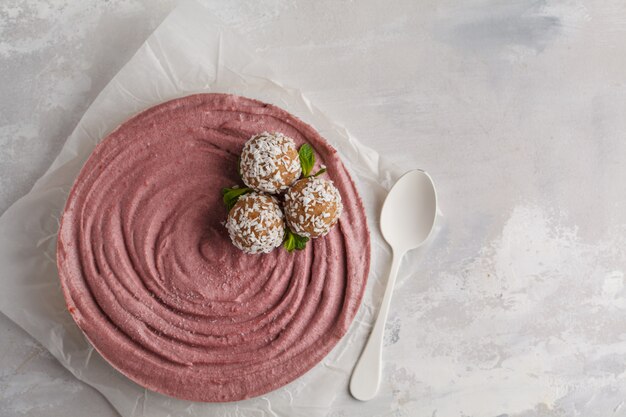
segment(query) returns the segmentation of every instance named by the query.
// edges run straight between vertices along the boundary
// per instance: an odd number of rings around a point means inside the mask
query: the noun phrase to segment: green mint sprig
[[[298,152],[302,170],[303,177],[308,177],[312,170],[314,166],[315,162],[315,158],[314,153],[312,147],[308,144],[303,144],[300,148]]]
[[[294,233],[287,227],[285,230],[285,237],[283,243],[284,248],[290,253],[294,250],[304,250],[309,239],[308,237],[301,236]]]
[[[237,201],[239,197],[251,191],[251,189],[246,187],[239,188],[239,186],[235,186],[231,188],[223,188],[222,191],[223,201],[228,211],[230,211]]]
[[[326,172],[327,171],[326,167],[322,166],[322,168],[315,173],[311,174],[315,164],[315,156],[312,147],[308,144],[303,144],[299,150],[299,157],[301,165],[302,171],[302,177],[306,178],[311,176],[316,177]]]

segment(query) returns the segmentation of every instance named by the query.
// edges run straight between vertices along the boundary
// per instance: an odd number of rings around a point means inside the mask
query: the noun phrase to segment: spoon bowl
[[[436,193],[432,179],[426,172],[419,170],[414,170],[406,173],[396,182],[388,194],[382,208],[380,220],[381,231],[384,238],[393,249],[403,252],[419,247],[426,241],[432,232],[437,212],[437,200]]]
[[[385,200],[381,213],[380,223],[382,235],[392,249],[392,263],[388,280],[379,313],[367,343],[354,369],[350,383],[350,391],[355,398],[363,401],[367,401],[375,397],[379,389],[382,370],[382,346],[385,323],[387,319],[393,289],[402,257],[409,250],[419,247],[429,238],[433,231],[437,212],[437,197],[433,181],[427,173],[421,170],[414,170],[406,173],[395,183]]]

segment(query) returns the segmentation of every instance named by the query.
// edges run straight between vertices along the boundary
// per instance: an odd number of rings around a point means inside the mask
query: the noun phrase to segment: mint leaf
[[[294,234],[293,233],[295,244],[296,251],[297,250],[301,250],[305,249],[306,245],[310,238],[302,236]]]
[[[289,229],[285,229],[285,238],[283,243],[283,247],[289,252],[292,252],[295,248],[295,240],[294,236]]]
[[[314,174],[311,176],[316,177],[320,175],[323,174],[328,170],[325,168],[326,167],[322,168]]]
[[[304,237],[296,234],[292,232],[289,228],[285,228],[285,238],[283,244],[284,248],[289,252],[291,252],[294,250],[304,250],[309,239],[308,237]]]
[[[237,201],[240,196],[247,193],[252,190],[246,187],[240,188],[237,185],[232,188],[223,188],[222,191],[223,201],[228,211],[230,211]]]
[[[308,144],[303,144],[299,150],[299,157],[301,165],[303,177],[308,177],[315,164],[315,158],[312,147]]]

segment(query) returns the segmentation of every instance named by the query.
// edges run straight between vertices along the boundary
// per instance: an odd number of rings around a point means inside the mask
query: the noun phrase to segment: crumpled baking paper
[[[350,374],[368,335],[383,289],[390,261],[390,251],[379,232],[377,219],[386,191],[401,174],[374,151],[360,144],[345,130],[319,111],[296,89],[284,86],[273,77],[271,70],[248,50],[243,42],[201,6],[191,1],[177,7],[146,41],[133,57],[102,91],[81,119],[51,167],[36,183],[31,191],[7,210],[0,219],[0,257],[2,288],[0,295],[0,310],[46,347],[61,363],[79,379],[99,390],[123,417],[136,416],[319,416],[386,415],[397,412],[399,407],[392,397],[391,389],[383,383],[380,394],[375,400],[365,403],[352,399],[348,391]],[[75,177],[97,143],[119,124],[133,115],[160,102],[198,92],[218,92],[238,94],[278,105],[315,127],[339,152],[354,177],[365,204],[372,234],[372,264],[366,294],[360,310],[348,333],[324,360],[308,373],[284,387],[261,397],[234,403],[210,404],[182,401],[149,391],[132,382],[112,368],[89,344],[67,311],[58,279],[55,258],[56,238],[60,215]],[[418,259],[414,256],[404,260],[403,267],[413,266]]]

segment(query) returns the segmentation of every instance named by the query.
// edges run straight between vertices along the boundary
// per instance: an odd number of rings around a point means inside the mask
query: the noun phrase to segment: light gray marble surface
[[[387,348],[393,356],[420,355],[422,371],[387,367],[385,377],[393,382],[395,400],[412,415],[461,416],[626,416],[626,292],[623,285],[626,266],[626,110],[626,4],[620,0],[403,1],[203,1],[206,7],[241,34],[275,68],[279,79],[302,90],[319,108],[348,128],[358,139],[403,167],[422,167],[436,179],[446,223],[420,272],[401,282],[395,302],[413,321],[390,319]],[[26,192],[52,161],[87,106],[176,3],[141,0],[79,1],[5,0],[0,4],[0,213]],[[74,379],[48,353],[5,317],[0,315],[0,416],[117,415],[97,392]]]

